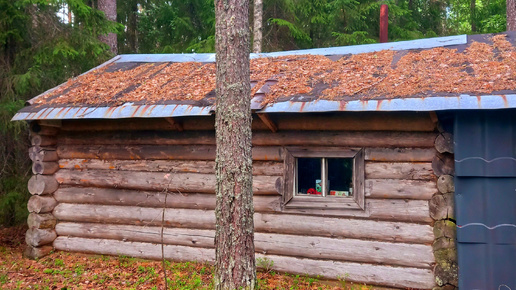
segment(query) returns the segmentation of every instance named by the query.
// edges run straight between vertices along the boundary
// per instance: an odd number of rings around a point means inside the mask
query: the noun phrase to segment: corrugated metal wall
[[[511,289],[516,290],[516,109],[504,110],[461,112],[457,113],[454,125],[455,159],[456,176],[455,180],[458,254],[459,272],[459,289]]]

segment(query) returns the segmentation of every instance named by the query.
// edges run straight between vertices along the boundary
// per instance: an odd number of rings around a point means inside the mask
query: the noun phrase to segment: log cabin
[[[514,188],[516,173],[515,155],[516,133],[516,33],[494,35],[454,36],[400,42],[258,54],[251,54],[254,222],[256,257],[273,261],[273,270],[399,288],[439,289],[470,288],[477,283],[489,290],[500,284],[515,286],[516,234],[510,226],[516,224]],[[28,149],[34,173],[28,184],[30,194],[26,257],[41,257],[55,250],[161,259],[161,243],[167,260],[211,262],[214,258],[215,156],[214,108],[215,58],[214,54],[173,54],[169,55],[121,55],[30,100],[12,119],[30,122],[32,148]],[[471,191],[484,182],[491,186],[502,178],[509,193],[502,199],[488,203],[487,189],[471,197]],[[503,266],[488,261],[494,246]],[[496,218],[496,206],[504,206],[509,213]],[[498,240],[490,238],[492,228],[498,228]],[[490,146],[485,140],[496,136]]]

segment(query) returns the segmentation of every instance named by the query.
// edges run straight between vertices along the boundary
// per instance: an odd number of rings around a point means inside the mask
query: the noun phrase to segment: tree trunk
[[[474,32],[472,33],[477,32],[476,21],[476,0],[470,0],[470,17],[471,31]],[[509,1],[511,0],[507,0]]]
[[[254,0],[254,4],[253,33],[253,52],[256,53],[260,53],[262,50],[262,43],[263,21],[263,0]]]
[[[116,4],[116,0],[99,0],[98,3],[98,9],[104,12],[108,20],[116,22],[116,10],[117,6]],[[100,40],[110,46],[110,50],[113,54],[117,55],[117,35],[114,33],[109,33],[106,35],[101,35],[99,38]]]
[[[516,0],[508,0],[506,1],[506,5],[507,15],[506,13],[507,21],[507,31],[515,31],[516,29]]]
[[[127,39],[129,47],[130,52],[132,53],[136,53],[138,52],[137,45],[137,26],[138,4],[136,0],[133,0],[129,2],[129,8],[130,8],[128,17],[127,30]]]
[[[252,186],[251,115],[250,107],[249,26],[248,15],[249,1],[225,0],[215,0],[216,24],[216,52],[217,56],[216,93],[217,97],[216,118],[216,195],[216,231],[215,240],[216,252],[215,289],[254,289],[256,281],[256,273],[254,240]]]

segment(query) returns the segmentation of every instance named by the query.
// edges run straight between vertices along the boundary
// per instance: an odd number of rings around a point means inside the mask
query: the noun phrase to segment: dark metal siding
[[[455,120],[454,131],[456,176],[455,181],[458,254],[459,270],[459,289],[516,289],[516,110],[496,110],[484,112],[457,112]]]

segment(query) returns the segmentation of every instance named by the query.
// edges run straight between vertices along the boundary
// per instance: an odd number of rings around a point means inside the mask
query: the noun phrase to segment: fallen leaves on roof
[[[472,42],[463,53],[455,49],[441,47],[419,51],[397,52],[389,50],[345,56],[336,61],[320,55],[303,55],[253,59],[250,64],[251,80],[257,82],[252,91],[252,96],[268,81],[274,81],[266,94],[265,103],[275,102],[278,98],[304,95],[333,100],[346,97],[362,99],[405,97],[451,93],[487,94],[492,92],[516,89],[516,52],[514,46],[507,40],[505,35],[498,35],[491,38],[493,44]],[[182,62],[182,63],[145,63],[126,70],[122,69],[111,71],[108,66],[86,74],[69,81],[57,89],[36,101],[40,104],[78,104],[95,105],[104,104],[117,105],[127,102],[143,101],[146,105],[169,100],[185,101],[186,100],[199,101],[215,90],[215,63]]]

